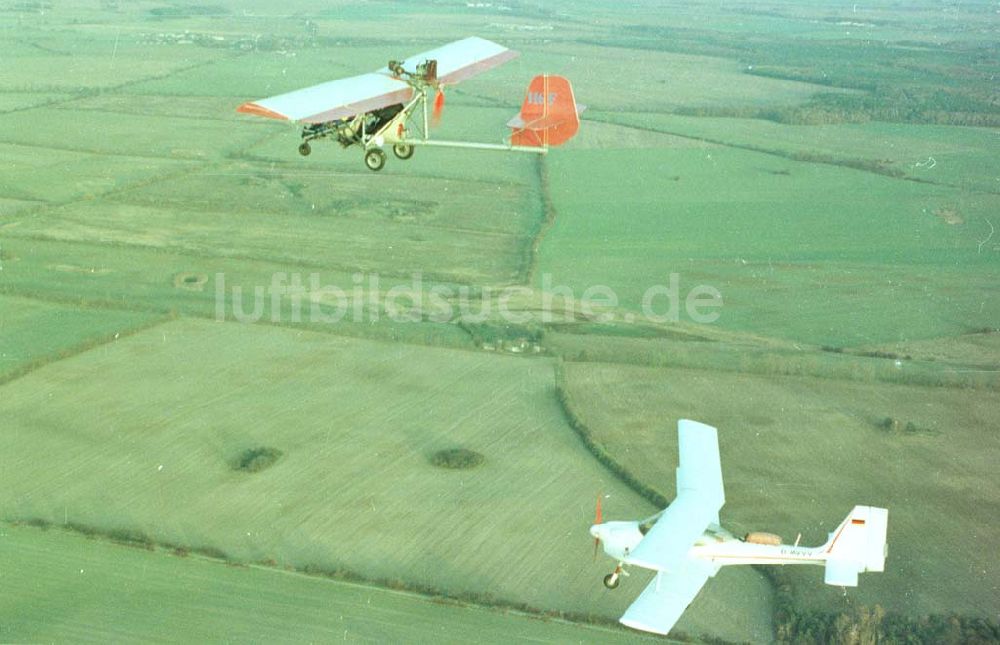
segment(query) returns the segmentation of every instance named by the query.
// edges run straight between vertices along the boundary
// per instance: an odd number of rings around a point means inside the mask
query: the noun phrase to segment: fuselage
[[[709,525],[701,537],[696,540],[689,552],[690,557],[712,562],[719,566],[755,564],[825,564],[827,554],[824,547],[810,547],[782,544],[761,544],[744,541],[720,526]],[[606,554],[620,562],[630,564],[629,556],[643,539],[650,524],[648,520],[644,522],[628,521],[616,521],[593,525],[590,530],[592,537],[599,538]]]

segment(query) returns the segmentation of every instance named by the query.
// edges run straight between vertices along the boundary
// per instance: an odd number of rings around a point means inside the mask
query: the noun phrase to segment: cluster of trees
[[[836,613],[816,611],[799,607],[795,604],[795,594],[786,572],[781,566],[754,566],[771,582],[775,592],[774,631],[776,642],[797,645],[821,645],[827,643],[837,643],[845,645],[875,645],[881,643],[904,644],[935,643],[945,645],[999,643],[1000,639],[1000,623],[983,618],[951,614],[947,615],[937,614],[915,618],[887,611],[878,604],[873,606],[855,605],[849,610]]]
[[[477,346],[485,344],[500,345],[510,342],[522,340],[535,344],[540,344],[544,336],[544,328],[540,325],[532,323],[524,324],[517,324],[498,321],[476,322],[469,322],[460,320],[457,325],[469,335]]]
[[[624,29],[620,38],[612,42],[597,42],[625,47],[724,57],[741,61],[748,74],[856,91],[819,93],[805,105],[776,108],[745,106],[728,111],[707,110],[703,115],[758,118],[791,124],[822,124],[878,121],[992,127],[1000,127],[1000,104],[992,80],[998,70],[995,44],[991,42],[961,41],[932,46],[924,42],[883,42],[866,39],[814,40],[773,36],[737,39],[711,30],[682,29],[653,25],[636,25]]]

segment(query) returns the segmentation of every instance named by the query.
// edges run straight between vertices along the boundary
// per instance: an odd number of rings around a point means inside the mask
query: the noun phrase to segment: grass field
[[[863,574],[859,587],[845,596],[839,588],[823,586],[820,568],[792,568],[798,597],[807,606],[834,611],[855,603],[880,604],[892,611],[918,615],[934,612],[974,613],[989,618],[1000,600],[996,588],[981,583],[999,576],[993,555],[999,546],[984,528],[991,523],[1000,502],[1000,490],[991,474],[998,445],[996,435],[983,431],[998,425],[995,397],[962,390],[949,391],[892,385],[862,385],[811,378],[767,377],[692,370],[665,370],[567,363],[565,386],[577,414],[606,449],[640,478],[669,498],[674,494],[670,467],[676,459],[676,419],[691,418],[718,426],[727,500],[721,520],[738,532],[762,530],[778,533],[789,543],[801,532],[803,545],[821,544],[856,503],[890,508],[889,557],[885,574]],[[878,424],[887,417],[914,424],[912,431],[888,432]]]
[[[982,297],[994,289],[994,254],[977,252],[980,227],[950,225],[932,213],[953,203],[955,189],[902,181],[857,170],[791,161],[741,149],[685,149],[570,151],[551,159],[552,199],[559,216],[542,243],[537,282],[548,272],[553,284],[570,286],[579,294],[592,285],[608,285],[618,294],[619,302],[638,312],[646,289],[667,283],[671,272],[679,274],[682,297],[696,285],[707,284],[721,291],[724,304],[718,324],[726,328],[818,344],[841,346],[958,334],[989,325],[998,318],[997,299]],[[970,223],[989,216],[992,199],[968,203]],[[647,172],[635,174],[632,162],[640,158]],[[661,190],[657,194],[642,189],[651,179]],[[662,299],[655,313],[666,312]]]
[[[533,605],[616,616],[630,600],[630,594],[611,595],[598,583],[608,562],[591,563],[586,532],[596,491],[603,491],[624,512],[642,516],[654,511],[596,464],[567,427],[554,398],[551,362],[334,339],[326,335],[242,325],[179,321],[156,327],[34,373],[7,385],[0,413],[11,421],[3,435],[3,506],[8,516],[65,520],[112,529],[135,527],[164,542],[216,548],[240,560],[274,559],[283,564],[348,568],[376,578],[418,581],[437,588],[484,593]],[[729,572],[728,582],[707,593],[701,610],[689,613],[679,628],[694,632],[767,634],[764,583],[753,571]],[[457,445],[484,453],[487,463],[469,474],[441,471],[428,463],[432,452]],[[259,445],[274,446],[286,454],[274,467],[251,477],[231,470],[230,463],[242,450]],[[728,627],[714,613],[744,596],[760,599],[750,612],[731,612]]]
[[[179,558],[163,552],[152,553],[99,542],[63,532],[5,525],[0,530],[0,576],[7,591],[0,598],[0,637],[5,641],[142,642],[174,640],[180,632],[187,639],[216,642],[225,634],[225,640],[284,642],[322,641],[409,642],[567,642],[571,641],[640,642],[659,640],[618,629],[600,628],[477,608],[444,604],[416,595],[305,576],[273,568],[237,568],[201,558]]]
[[[834,163],[868,162],[878,169],[921,181],[956,186],[965,190],[955,193],[955,199],[960,201],[989,200],[990,210],[995,210],[998,198],[997,174],[1000,167],[995,151],[998,137],[992,129],[929,125],[896,124],[877,122],[790,126],[762,119],[697,117],[672,114],[623,114],[594,112],[590,117],[666,132],[760,150],[769,151],[795,159],[816,159]]]
[[[952,611],[995,618],[997,575],[985,529],[998,509],[989,460],[1000,371],[997,208],[995,11],[983,2],[942,7],[932,0],[864,5],[772,0],[751,5],[651,0],[576,3],[316,2],[18,2],[0,8],[0,488],[0,519],[35,518],[149,535],[152,540],[221,550],[233,559],[352,569],[379,583],[357,588],[270,570],[239,569],[21,528],[0,529],[27,557],[0,567],[19,584],[41,570],[35,586],[0,598],[1,640],[138,640],[149,636],[216,641],[223,634],[302,639],[419,640],[518,639],[603,642],[624,635],[439,604],[377,588],[389,581],[534,605],[537,609],[617,617],[644,580],[636,574],[613,595],[599,585],[610,561],[591,562],[587,528],[600,489],[610,517],[642,516],[653,508],[602,467],[573,432],[556,395],[556,365],[563,360],[572,409],[639,481],[670,496],[675,418],[688,415],[719,425],[733,529],[762,528],[816,542],[855,502],[887,504],[891,514],[889,569],[845,597],[821,585],[819,569],[796,572],[791,582],[803,608],[829,612],[876,602],[909,616]],[[577,139],[544,157],[427,148],[370,174],[358,150],[318,144],[309,158],[298,156],[298,127],[235,113],[242,102],[368,70],[471,34],[520,50],[519,59],[450,88],[437,138],[500,142],[532,76],[544,72],[568,76],[586,113]],[[394,322],[378,302],[362,306],[367,318],[330,324],[289,316],[290,297],[265,293],[256,325],[238,324],[217,299],[237,286],[247,295],[292,274],[349,289],[359,274],[381,274],[383,288],[421,273],[424,288],[529,286],[512,301],[516,312],[538,314],[546,285],[572,288],[571,303],[596,284],[615,290],[612,325],[577,310],[572,321],[458,324],[459,319]],[[768,642],[779,594],[752,570],[726,570],[708,586],[678,625],[690,634]],[[716,286],[724,301],[717,324],[636,320],[645,289],[667,283],[671,271],[680,276],[680,296],[698,284]],[[429,463],[434,450],[472,448],[487,458],[476,471],[442,471]],[[232,470],[242,451],[262,444],[284,453],[273,466],[253,475]],[[82,559],[106,592],[93,602],[70,563]],[[516,356],[500,342],[525,339],[539,349]]]
[[[81,351],[112,338],[127,335],[163,318],[155,314],[115,310],[85,309],[13,297],[0,296],[0,382],[31,369]]]
[[[197,255],[244,258],[300,268],[376,272],[406,276],[419,272],[454,281],[478,283],[505,282],[516,279],[525,262],[527,238],[508,223],[533,219],[535,208],[525,203],[519,194],[485,187],[476,192],[464,190],[457,199],[444,202],[416,199],[401,189],[396,199],[374,198],[364,184],[372,179],[361,177],[358,188],[346,188],[333,193],[297,174],[290,177],[238,166],[162,181],[157,188],[132,191],[98,203],[71,206],[24,218],[11,231],[12,235],[55,240],[109,243],[127,247],[152,248]],[[196,204],[174,195],[197,195],[200,188],[212,184],[229,187],[233,193],[208,193]],[[486,203],[492,204],[497,214],[492,232],[488,222],[469,217]],[[336,183],[343,178],[320,174],[313,177],[324,184]],[[227,202],[229,194],[241,195],[242,203]],[[438,186],[446,191],[450,184],[438,181]],[[498,202],[511,204],[505,209]]]

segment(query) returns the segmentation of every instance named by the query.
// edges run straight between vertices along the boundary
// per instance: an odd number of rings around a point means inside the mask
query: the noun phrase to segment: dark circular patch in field
[[[485,457],[480,453],[464,448],[452,448],[438,451],[431,456],[430,461],[436,467],[455,470],[468,470],[479,466],[485,461]]]
[[[208,275],[200,273],[185,272],[177,274],[174,278],[174,287],[199,291],[203,290],[208,281]]]
[[[283,454],[280,450],[270,447],[256,447],[245,450],[233,463],[234,470],[252,473],[259,472],[273,465]]]

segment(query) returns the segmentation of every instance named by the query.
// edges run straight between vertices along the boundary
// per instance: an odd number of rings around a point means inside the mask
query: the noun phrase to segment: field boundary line
[[[520,271],[522,275],[520,283],[528,286],[532,283],[537,269],[540,247],[545,237],[555,222],[557,214],[551,195],[549,173],[544,157],[540,157],[536,160],[538,176],[538,188],[541,198],[541,219],[536,234],[531,236],[529,244],[525,252],[524,269]]]
[[[162,314],[130,327],[121,329],[117,331],[110,331],[84,339],[77,343],[40,356],[8,372],[0,373],[0,387],[26,376],[44,367],[128,337],[156,327],[173,320],[175,316],[171,314]],[[137,313],[146,313],[143,309]]]
[[[612,118],[603,118],[590,115],[585,119],[598,123],[608,124],[644,132],[670,135],[685,139],[774,156],[793,162],[818,164],[850,169],[892,179],[928,185],[965,190],[962,186],[954,184],[898,174],[885,170],[868,167],[866,159],[829,158],[798,156],[794,153],[747,144],[736,143],[654,127],[623,123]],[[993,191],[980,189],[971,192],[976,194],[1000,195],[1000,191]]]
[[[22,142],[0,139],[0,144],[24,147],[42,151],[49,150],[82,154],[104,157],[146,160],[165,160],[183,162],[193,162],[208,163],[212,161],[207,159],[195,157],[166,156],[158,155],[144,155],[129,153],[125,153],[109,152],[90,149],[62,146],[35,144],[30,144]]]
[[[193,159],[178,160],[181,167],[147,177],[135,179],[120,186],[115,186],[90,197],[81,196],[60,201],[53,201],[35,200],[36,204],[13,214],[18,221],[29,218],[36,218],[46,213],[76,204],[87,203],[97,203],[103,200],[112,200],[114,195],[126,192],[133,189],[147,186],[192,174],[204,168],[213,166],[213,162],[198,162]],[[31,235],[20,236],[8,232],[8,236],[24,239],[31,239]],[[39,235],[40,239],[50,240],[59,239]]]
[[[218,62],[218,60],[213,59],[178,68],[165,73],[135,79],[114,85],[102,87],[71,87],[60,89],[49,87],[40,87],[36,89],[23,90],[19,93],[60,94],[70,94],[68,97],[34,105],[15,108],[0,112],[0,114],[12,114],[42,108],[64,105],[80,99],[87,98],[103,94],[113,94],[122,89],[141,83],[166,79],[173,75],[185,72]],[[224,56],[219,60],[239,57],[245,54],[240,53],[233,56]],[[38,46],[33,43],[26,43],[32,46]]]
[[[452,592],[434,587],[421,588],[420,582],[409,583],[403,580],[373,579],[349,570],[326,571],[319,568],[282,566],[275,562],[246,562],[230,559],[226,554],[211,547],[195,548],[166,543],[156,543],[143,533],[132,534],[128,529],[119,531],[122,535],[116,538],[110,531],[74,523],[60,524],[37,518],[13,519],[5,516],[0,522],[12,526],[34,528],[41,531],[53,529],[74,536],[97,540],[106,545],[144,549],[153,554],[188,559],[241,569],[261,571],[359,589],[372,590],[419,601],[504,615],[512,615],[529,619],[599,630],[610,633],[627,634],[631,632],[615,620],[597,615],[543,609],[518,602],[496,598],[485,592],[486,602],[479,602],[471,596],[484,592]],[[663,641],[678,643],[692,642],[692,638],[683,632],[674,632],[674,637]],[[728,641],[713,638],[712,642],[727,645]]]
[[[290,262],[294,262],[295,268],[324,270],[349,274],[370,272],[385,277],[405,280],[412,278],[413,273],[399,273],[392,271],[373,271],[369,269],[330,262],[322,262],[299,259],[278,258],[243,254],[214,254],[180,247],[143,245],[120,242],[105,242],[90,240],[65,239],[38,233],[18,234],[17,229],[13,228],[6,232],[7,238],[32,241],[82,245],[91,247],[127,249],[131,250],[168,253],[185,257],[209,260],[235,260],[276,265],[287,268]],[[421,274],[425,282],[469,286],[478,286],[482,283],[462,281],[446,274],[423,272]],[[29,212],[30,208],[23,213],[34,215],[41,214],[42,208]],[[77,202],[53,204],[51,208],[63,207]],[[498,279],[494,284],[507,285],[508,281]]]
[[[588,452],[607,470],[629,489],[659,509],[666,508],[670,502],[663,494],[640,480],[623,465],[612,457],[605,447],[594,439],[591,431],[582,421],[573,409],[571,396],[566,389],[564,365],[562,361],[558,361],[555,367],[555,392],[560,411],[569,426]]]

